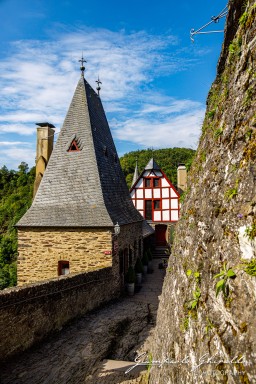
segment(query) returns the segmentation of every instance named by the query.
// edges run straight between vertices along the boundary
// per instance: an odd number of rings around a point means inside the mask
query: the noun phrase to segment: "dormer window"
[[[150,188],[151,186],[151,178],[145,178],[144,180],[144,184],[145,188]]]
[[[69,148],[68,151],[69,152],[73,152],[80,151],[80,149],[78,143],[76,139],[74,139],[71,143]]]

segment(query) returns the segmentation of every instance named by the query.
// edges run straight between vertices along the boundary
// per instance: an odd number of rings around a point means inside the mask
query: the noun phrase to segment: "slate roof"
[[[144,220],[142,226],[142,230],[143,238],[145,238],[155,233],[155,230],[151,227],[146,220]]]
[[[132,186],[134,185],[137,180],[139,176],[138,167],[138,163],[136,160],[136,164],[134,173],[132,182]]]
[[[100,98],[81,75],[63,125],[48,164],[41,183],[31,207],[16,225],[20,227],[105,227],[112,226],[118,222],[121,225],[141,221],[142,217],[133,205],[118,158],[116,150],[104,111]],[[78,145],[79,151],[68,151],[74,138]]]
[[[145,168],[144,171],[147,170],[161,170],[160,168],[153,158],[148,162],[148,163]]]

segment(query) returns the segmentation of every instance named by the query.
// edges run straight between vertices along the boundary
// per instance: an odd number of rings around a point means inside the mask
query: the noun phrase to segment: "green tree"
[[[8,170],[5,166],[0,169],[0,289],[15,285],[17,280],[16,273],[17,248],[17,232],[15,225],[30,206],[32,201],[33,186],[35,175],[35,166],[29,170],[28,166],[24,161],[18,166],[18,171]]]
[[[177,168],[180,163],[184,163],[189,171],[195,152],[193,149],[185,148],[166,148],[152,151],[152,149],[140,150],[128,153],[121,157],[120,160],[121,166],[125,175],[128,187],[132,187],[131,186],[137,158],[139,172],[142,172],[149,160],[153,157],[163,171],[171,182],[176,186],[177,184]]]

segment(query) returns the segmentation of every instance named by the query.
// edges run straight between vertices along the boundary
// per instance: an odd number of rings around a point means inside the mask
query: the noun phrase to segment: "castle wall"
[[[69,269],[70,273],[79,273],[112,266],[112,254],[105,254],[105,251],[112,251],[112,235],[110,229],[92,229],[88,228],[76,229],[68,229],[64,228],[60,229],[51,228],[47,229],[43,228],[20,228],[18,232],[18,245],[19,249],[18,264],[18,285],[22,285],[57,277],[59,261],[69,261]]]
[[[112,268],[106,268],[100,270],[74,275],[64,276],[40,283],[19,287],[11,288],[0,292],[0,334],[4,336],[0,338],[0,361],[5,359],[16,353],[21,352],[38,342],[53,332],[61,329],[64,324],[78,316],[84,315],[85,313],[114,298],[118,297],[120,290],[119,280],[115,278]]]
[[[128,250],[132,265],[143,250],[142,239],[142,222],[121,226],[119,236],[113,236],[110,230],[84,229],[78,230],[63,230],[65,229],[43,231],[39,229],[31,228],[19,230],[19,244],[20,248],[18,273],[21,285],[31,280],[33,284],[8,289],[0,292],[0,334],[4,334],[4,338],[0,338],[0,361],[25,350],[42,340],[55,331],[60,331],[67,322],[119,296],[124,282],[122,272],[120,277],[119,253]],[[57,266],[59,258],[66,258],[69,254],[71,274],[57,277]],[[73,274],[77,272],[74,266],[82,268],[102,268],[96,270]],[[37,278],[46,279],[48,275],[48,280],[41,282],[34,283]],[[106,256],[105,251],[112,251],[111,254]]]

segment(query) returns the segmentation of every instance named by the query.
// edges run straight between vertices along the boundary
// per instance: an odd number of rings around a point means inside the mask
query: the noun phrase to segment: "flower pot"
[[[135,283],[128,283],[127,286],[127,291],[129,296],[133,296],[134,294],[135,287]]]
[[[142,281],[142,273],[136,273],[136,281],[137,285],[141,285]]]

